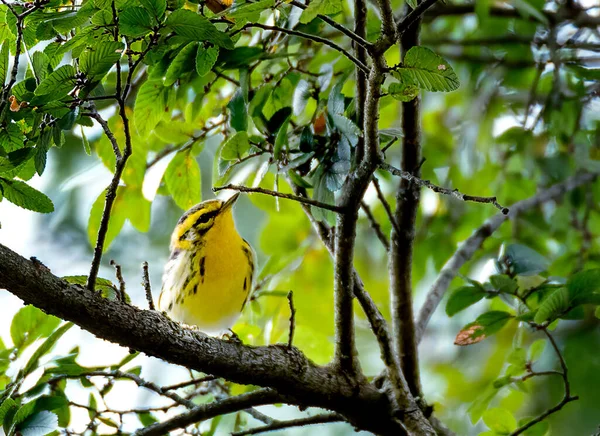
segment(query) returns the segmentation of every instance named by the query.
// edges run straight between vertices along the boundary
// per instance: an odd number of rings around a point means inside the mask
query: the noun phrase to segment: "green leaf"
[[[505,409],[501,408],[493,408],[485,411],[483,414],[483,421],[490,429],[501,435],[507,435],[517,429],[517,422],[512,413]]]
[[[550,429],[550,425],[548,421],[540,421],[535,424],[531,427],[526,430],[523,434],[525,436],[547,436]],[[531,417],[526,417],[519,420],[519,426],[523,426],[535,418]]]
[[[65,323],[65,324],[52,333],[36,350],[30,358],[25,366],[23,370],[25,375],[30,374],[33,370],[37,369],[38,365],[39,359],[52,349],[56,342],[61,338],[64,333],[70,329],[73,325],[72,323]]]
[[[288,117],[283,123],[280,128],[277,134],[274,145],[273,150],[273,156],[275,160],[280,160],[283,148],[288,142],[288,129],[290,117]]]
[[[136,414],[140,422],[144,427],[148,427],[156,423],[160,421],[151,413],[149,412],[141,412]]]
[[[11,152],[5,157],[0,156],[0,174],[6,177],[14,177],[25,164],[34,156],[35,149],[27,147],[29,148],[24,148]]]
[[[302,115],[306,107],[307,103],[311,96],[312,89],[311,85],[307,80],[301,79],[296,86],[294,92],[292,106],[294,115],[298,116]]]
[[[149,13],[143,7],[129,7],[120,12],[119,17],[119,30],[121,34],[134,38],[141,37],[149,33],[152,29],[152,19]]]
[[[44,194],[23,182],[15,180],[9,180],[0,178],[0,188],[2,191],[5,198],[12,203],[25,209],[43,213],[49,213],[54,211],[54,206],[51,200]]]
[[[170,112],[168,109],[168,96],[169,88],[165,87],[161,79],[149,80],[141,85],[136,98],[134,110],[134,121],[137,129],[142,137],[147,137],[160,121],[170,119]]]
[[[132,225],[140,232],[146,232],[150,229],[151,213],[151,202],[144,197],[140,188],[132,188],[128,186],[124,190],[124,201],[127,206],[127,216]]]
[[[503,293],[513,294],[518,290],[518,285],[516,281],[507,275],[500,274],[498,275],[492,275],[489,279],[491,284],[496,291]]]
[[[548,320],[551,321],[567,310],[569,307],[569,292],[567,288],[561,288],[554,291],[553,293],[546,297],[540,306],[534,318],[534,323],[540,324]]]
[[[47,315],[37,308],[29,305],[24,307],[18,311],[13,318],[10,329],[11,338],[15,347],[20,348],[24,348],[39,338],[47,337],[57,328],[61,321],[57,318],[51,315]]]
[[[0,129],[0,149],[8,153],[23,148],[25,137],[18,125],[13,123],[11,123]]]
[[[226,142],[221,149],[220,156],[221,159],[229,161],[233,160],[237,160],[244,156],[247,153],[250,146],[247,133],[244,131],[242,131],[237,133]]]
[[[176,82],[184,74],[194,70],[194,58],[197,52],[197,42],[190,42],[182,48],[171,62],[165,74],[164,83],[165,86],[170,86]]]
[[[30,417],[18,427],[19,433],[23,436],[44,436],[55,431],[58,427],[58,418],[56,414],[48,411],[42,411]]]
[[[109,295],[114,293],[117,288],[110,280],[98,277],[97,276],[95,284],[95,290],[101,292],[105,298]],[[75,276],[63,276],[62,279],[72,284],[77,284],[82,286],[86,286],[88,278],[88,276],[82,275]]]
[[[186,152],[178,152],[169,164],[165,172],[164,179],[167,187],[175,203],[183,210],[187,210],[201,201],[201,185],[200,168],[194,156],[188,151]]]
[[[528,361],[534,362],[540,358],[545,348],[546,344],[546,340],[542,339],[541,339],[534,341],[529,348],[528,355]]]
[[[450,317],[472,305],[479,301],[486,296],[486,292],[479,288],[471,286],[464,286],[455,290],[450,296],[446,305],[446,314]]]
[[[19,406],[17,402],[11,398],[7,398],[7,399],[3,401],[0,405],[0,423],[4,423],[9,420],[5,418],[10,415],[10,421],[12,421],[12,418],[17,411]]]
[[[35,150],[35,154],[34,161],[37,174],[41,176],[45,169],[47,160],[47,155],[48,151],[51,146],[51,130],[46,128],[40,133],[40,137],[36,145]]]
[[[231,127],[235,129],[238,132],[246,131],[248,127],[248,116],[247,105],[243,97],[243,94],[239,88],[234,94],[229,102],[227,106],[230,112],[230,121]]]
[[[325,15],[336,14],[342,11],[343,7],[342,0],[312,0],[309,5],[303,12],[300,18],[300,23],[307,24],[319,15]]]
[[[0,85],[5,83],[8,70],[9,48],[9,44],[6,40],[2,45],[0,51]]]
[[[44,80],[39,85],[35,90],[35,94],[37,96],[50,94],[54,96],[62,96],[66,95],[74,88],[76,71],[72,65],[63,65],[53,72]]]
[[[585,80],[596,81],[600,80],[600,69],[594,69],[588,68],[575,64],[565,64],[565,66],[571,70],[579,77]]]
[[[164,14],[166,10],[166,0],[140,0],[140,2],[144,8],[150,12],[157,20],[161,18]]]
[[[391,83],[388,88],[388,92],[391,94],[394,99],[404,102],[408,102],[414,100],[419,94],[419,87],[415,85],[408,83],[402,82],[400,83]]]
[[[579,272],[573,275],[568,281],[566,285],[571,299],[591,294],[600,291],[600,269],[593,269]]]
[[[455,72],[446,60],[429,49],[421,46],[415,46],[406,53],[402,67],[397,68],[394,75],[399,81],[408,85],[415,85],[425,90],[435,92],[440,91],[447,92],[455,90],[460,86],[459,80]]]
[[[89,157],[91,154],[91,149],[90,144],[86,136],[84,131],[83,126],[80,126],[80,132],[82,139],[83,144],[85,152]]]
[[[123,187],[120,187],[117,191],[117,195],[112,208],[107,232],[103,249],[103,253],[109,248],[112,242],[120,232],[124,224],[127,217],[127,206],[124,202],[122,193]],[[106,191],[103,191],[97,198],[91,208],[87,231],[88,235],[88,240],[91,246],[95,247],[101,220],[105,204]]]
[[[234,44],[230,37],[225,33],[218,30],[209,20],[202,16],[189,10],[179,9],[170,14],[166,21],[167,26],[171,28],[176,33],[181,36],[189,39],[193,41],[207,41],[226,49],[234,49]]]
[[[123,52],[124,46],[122,42],[112,41],[107,42],[102,42],[95,44],[84,51],[79,58],[79,68],[89,79],[100,80],[119,60]]]
[[[513,5],[521,15],[525,18],[533,17],[540,22],[548,26],[549,24],[548,18],[539,10],[528,1],[526,0],[512,0]]]
[[[217,46],[206,47],[202,44],[199,44],[197,53],[196,58],[196,71],[201,78],[210,72],[214,66],[217,60],[219,53],[219,47]]]
[[[507,312],[501,311],[490,311],[481,315],[473,322],[466,325],[457,335],[454,343],[461,346],[474,344],[479,342],[493,334],[497,333],[514,316]]]

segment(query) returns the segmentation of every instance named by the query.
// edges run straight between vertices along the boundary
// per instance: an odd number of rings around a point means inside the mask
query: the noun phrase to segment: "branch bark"
[[[571,191],[581,186],[592,182],[598,177],[599,173],[580,173],[548,188],[527,199],[517,202],[510,207],[510,213],[506,215],[499,213],[490,218],[471,235],[450,258],[443,267],[428,293],[425,301],[420,310],[416,331],[416,342],[420,342],[433,313],[442,299],[451,282],[461,268],[474,254],[486,239],[494,233],[504,221],[517,216],[523,212],[534,208],[548,201],[554,200]]]
[[[412,276],[413,248],[416,218],[420,199],[420,186],[404,178],[400,182],[396,196],[396,209],[394,219],[401,231],[392,230],[389,254],[389,268],[392,320],[396,349],[400,359],[401,367],[413,396],[422,398],[415,333],[412,292]],[[418,178],[420,174],[421,146],[420,105],[420,96],[411,101],[402,103],[402,123],[404,134],[402,152],[402,170]],[[411,48],[419,44],[420,20],[416,20],[401,36],[401,48],[404,54]]]
[[[55,276],[39,263],[29,261],[0,244],[0,288],[6,289],[28,304],[32,304],[48,313],[73,322],[99,337],[185,367],[224,378],[240,384],[250,384],[275,389],[283,401],[294,405],[319,407],[340,413],[356,427],[376,433],[394,435],[402,431],[401,425],[393,415],[394,406],[385,394],[365,382],[351,384],[345,376],[331,368],[318,366],[309,360],[299,350],[282,345],[253,347],[209,337],[201,333],[186,329],[157,312],[144,310],[118,301],[108,300],[82,286],[72,285]]]

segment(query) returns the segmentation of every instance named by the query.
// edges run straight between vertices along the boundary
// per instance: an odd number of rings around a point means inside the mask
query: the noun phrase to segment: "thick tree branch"
[[[416,219],[420,198],[420,187],[415,183],[402,177],[397,192],[394,219],[400,231],[393,227],[390,240],[389,261],[389,269],[392,321],[396,350],[399,356],[402,370],[413,396],[422,398],[418,360],[418,353],[416,343],[412,292],[413,294],[412,279],[413,249]],[[402,103],[402,125],[404,133],[402,151],[402,171],[418,178],[420,174],[421,152],[420,96],[411,101]],[[401,48],[404,55],[411,48],[419,44],[420,20],[416,20],[401,36]],[[408,12],[410,6],[404,6]]]
[[[345,374],[341,374],[333,369],[317,366],[295,348],[290,349],[285,345],[276,345],[265,347],[253,347],[217,339],[184,328],[155,311],[142,310],[118,301],[107,300],[97,293],[77,285],[72,285],[55,276],[37,263],[28,261],[0,244],[0,288],[6,289],[24,301],[65,320],[70,320],[99,337],[185,367],[243,384],[251,384],[274,389],[290,404],[318,407],[335,411],[345,416],[354,426],[377,433],[394,435],[401,431],[400,424],[391,417],[393,406],[385,395],[369,384],[349,382]]]
[[[266,389],[252,392],[206,404],[202,404],[189,411],[164,421],[137,431],[134,434],[138,436],[161,436],[171,431],[183,428],[193,424],[219,416],[244,410],[256,406],[276,403],[281,401],[281,396],[271,389]]]
[[[433,313],[439,304],[451,282],[461,268],[474,254],[486,239],[494,233],[505,220],[518,216],[522,212],[535,208],[543,203],[556,199],[580,186],[590,183],[598,177],[598,173],[581,173],[548,188],[527,199],[517,202],[510,207],[510,213],[506,215],[499,213],[490,218],[469,237],[451,257],[443,267],[428,293],[425,302],[421,308],[418,318],[416,336],[417,343],[421,341],[426,327]]]

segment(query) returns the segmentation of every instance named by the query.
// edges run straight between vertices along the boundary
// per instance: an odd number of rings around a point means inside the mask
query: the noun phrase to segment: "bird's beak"
[[[238,198],[240,194],[239,193],[236,193],[231,197],[227,200],[225,202],[222,207],[222,211],[224,211],[231,208],[234,204]]]

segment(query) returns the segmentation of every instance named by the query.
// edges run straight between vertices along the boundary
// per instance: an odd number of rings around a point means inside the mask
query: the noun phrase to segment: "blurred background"
[[[507,206],[577,172],[598,167],[600,105],[596,94],[585,100],[585,81],[565,68],[560,71],[557,89],[555,66],[547,60],[558,55],[543,41],[547,35],[534,20],[512,17],[483,16],[472,13],[457,16],[442,14],[424,19],[423,43],[449,60],[463,84],[459,90],[448,94],[423,94],[423,178],[474,195],[497,196],[500,203]],[[285,294],[293,289],[297,311],[295,344],[319,365],[331,361],[333,348],[332,263],[297,204],[256,195],[243,195],[233,212],[239,231],[257,251],[261,276],[269,278],[265,292],[248,306],[234,330],[247,344],[273,344],[287,339],[289,311]],[[459,435],[478,435],[488,428],[479,420],[472,421],[474,410],[502,406],[520,417],[536,415],[559,402],[563,394],[560,378],[535,379],[523,389],[490,387],[508,366],[515,343],[530,344],[542,336],[533,331],[520,334],[513,326],[476,345],[461,348],[452,344],[459,330],[486,310],[507,308],[503,302],[483,300],[450,319],[441,307],[437,310],[420,345],[423,388],[428,402],[433,403],[437,416]],[[92,256],[88,226],[92,205],[108,184],[112,174],[96,155],[86,155],[80,135],[69,134],[62,149],[52,148],[44,176],[31,179],[31,185],[50,196],[57,211],[47,216],[26,211],[4,201],[0,202],[0,242],[25,257],[35,256],[58,276],[87,275]],[[600,189],[596,183],[502,225],[461,273],[480,282],[496,272],[494,262],[503,244],[518,242],[537,250],[550,261],[549,275],[568,275],[579,269],[599,267],[598,245]],[[111,258],[121,265],[133,305],[147,307],[141,283],[141,263],[148,261],[154,298],[158,297],[171,232],[183,210],[157,188],[172,154],[145,174],[144,193],[152,203],[150,230],[140,233],[128,221],[103,258],[99,276],[115,281]],[[415,306],[418,310],[432,281],[459,244],[496,211],[491,205],[464,203],[423,190],[418,220],[414,260]],[[583,320],[562,321],[555,334],[569,367],[572,391],[581,398],[550,417],[551,435],[593,435],[600,424],[600,321],[589,313]],[[360,215],[355,264],[367,288],[388,320],[387,255],[364,215]],[[60,340],[54,354],[67,354],[76,344],[82,349],[78,363],[85,366],[111,365],[128,355],[128,350],[98,339],[74,327]],[[595,57],[600,45],[597,28],[565,26],[555,29],[564,59],[587,58],[586,67],[600,67]],[[358,345],[364,373],[374,377],[383,370],[377,345],[360,310],[356,309]],[[106,398],[115,409],[164,405],[155,395],[130,383],[118,383]],[[189,379],[189,371],[140,355],[130,365],[142,366],[142,377],[160,384],[170,384]],[[201,170],[203,199],[213,198],[214,161],[222,136],[209,137],[197,159]],[[9,344],[11,319],[21,307],[20,299],[0,290],[0,337]],[[354,435],[351,426],[330,425],[282,431],[274,434]],[[399,128],[401,107],[391,98],[383,98],[381,128]],[[372,187],[365,198],[387,236],[391,227]],[[275,418],[289,418],[302,415],[294,407],[264,407],[259,410]],[[536,371],[557,368],[557,359],[549,346],[536,363]],[[398,181],[383,173],[378,175],[385,195],[392,204]],[[387,151],[388,162],[399,167],[401,147],[398,142]],[[73,383],[72,400],[86,404],[89,394]],[[74,408],[72,427],[87,423],[87,411]],[[599,17],[600,7],[591,0],[580,4],[592,17]],[[225,417],[216,434],[228,434],[236,423]],[[100,135],[99,128],[84,128],[93,146]],[[568,49],[568,42],[588,43],[592,49]],[[351,79],[342,90],[348,97],[354,93]],[[399,62],[398,52],[389,54],[389,65]],[[134,417],[125,428],[130,430],[140,425]],[[555,10],[560,4],[547,1],[546,10]],[[462,278],[456,278],[451,289],[464,284]],[[523,118],[524,107],[532,108],[532,115]],[[336,56],[321,54],[316,63]],[[228,97],[231,91],[224,86],[220,97]],[[586,215],[586,232],[579,226]],[[273,186],[272,173],[264,179]],[[223,104],[214,98],[205,104]],[[561,96],[549,105],[552,94]],[[335,67],[343,70],[344,60]]]

